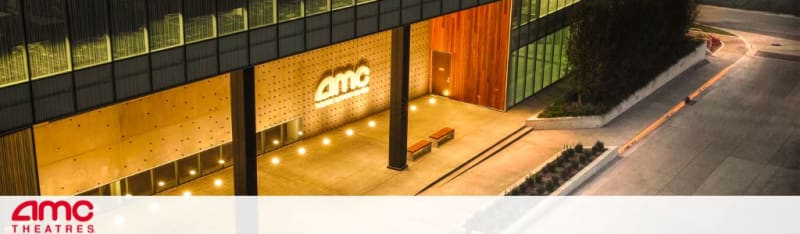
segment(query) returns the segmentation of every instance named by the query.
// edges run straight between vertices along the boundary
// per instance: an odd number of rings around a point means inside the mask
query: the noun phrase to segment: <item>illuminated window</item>
[[[183,44],[182,12],[181,0],[148,0],[149,14],[149,40],[150,50],[153,51],[162,50],[181,45]]]
[[[6,15],[0,18],[0,35],[3,35],[0,38],[0,87],[10,85],[21,82],[27,81],[28,73],[27,67],[25,45],[22,24],[21,12],[19,0],[0,0],[0,10]]]
[[[303,17],[303,4],[302,0],[278,0],[278,21],[282,22],[298,18]]]
[[[110,0],[112,18],[111,16],[112,48],[112,53],[115,60],[122,59],[147,53],[148,51],[148,34],[146,25],[147,19],[147,15],[146,2],[138,0]]]
[[[247,26],[247,19],[246,0],[218,0],[218,4],[219,30],[219,35],[225,35],[234,33],[246,30]]]
[[[331,3],[331,9],[335,10],[336,9],[342,8],[355,5],[354,0],[332,0]]]
[[[216,37],[217,33],[217,24],[215,14],[216,13],[215,6],[216,5],[215,0],[186,0],[186,3],[184,15],[184,24],[185,42],[190,43],[210,39]]]
[[[305,0],[305,11],[307,16],[321,13],[326,12],[329,10],[329,1],[327,0]]]
[[[66,72],[71,69],[71,59],[69,53],[69,42],[67,38],[67,31],[65,5],[65,0],[25,0],[25,7],[28,43],[28,47],[31,77],[35,79]]]
[[[71,50],[73,67],[77,69],[103,63],[108,63],[111,59],[111,53],[109,33],[108,29],[107,4],[107,0],[73,0],[68,2],[70,15],[71,39],[72,45]]]
[[[275,0],[249,0],[248,15],[249,13],[249,23],[251,28],[259,27],[274,24],[275,22]]]

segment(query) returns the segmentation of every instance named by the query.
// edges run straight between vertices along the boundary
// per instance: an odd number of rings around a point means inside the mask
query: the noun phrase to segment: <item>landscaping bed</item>
[[[538,171],[528,176],[514,188],[507,192],[505,195],[515,196],[548,195],[556,191],[608,150],[603,143],[598,141],[595,145],[588,149],[585,149],[582,144],[578,144],[573,147],[569,147],[562,151],[558,157],[548,163]]]

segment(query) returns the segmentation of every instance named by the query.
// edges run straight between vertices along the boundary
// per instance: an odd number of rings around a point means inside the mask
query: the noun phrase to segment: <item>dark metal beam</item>
[[[242,70],[237,70],[230,73],[231,104],[232,120],[231,118],[232,130],[233,161],[234,181],[234,194],[238,196],[245,195],[258,195],[256,150],[255,117],[255,98],[254,71],[253,66]]]
[[[409,73],[410,26],[410,24],[392,29],[391,64],[390,110],[389,149],[389,163],[388,168],[396,170],[404,170],[407,166],[406,152],[408,131]]]

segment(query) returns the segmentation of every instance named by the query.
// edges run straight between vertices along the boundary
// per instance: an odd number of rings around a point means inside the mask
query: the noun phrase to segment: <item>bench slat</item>
[[[442,129],[436,132],[430,136],[432,138],[437,140],[442,138],[454,132],[454,129],[450,128],[442,128]]]
[[[424,148],[431,144],[431,142],[426,140],[422,140],[420,141],[409,147],[408,147],[407,151],[413,153],[419,151]]]

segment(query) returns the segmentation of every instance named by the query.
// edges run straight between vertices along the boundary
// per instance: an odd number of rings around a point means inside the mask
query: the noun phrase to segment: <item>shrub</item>
[[[536,194],[540,195],[544,195],[545,193],[545,188],[540,186],[535,189]]]
[[[552,179],[546,183],[546,187],[545,185],[546,190],[550,192],[554,191],[554,190],[556,186],[555,178]]]
[[[577,143],[579,144],[576,144],[574,148],[576,152],[581,153],[583,152],[583,145],[581,143]]]
[[[593,153],[599,153],[605,150],[605,147],[603,142],[599,141],[597,141],[592,148]]]

